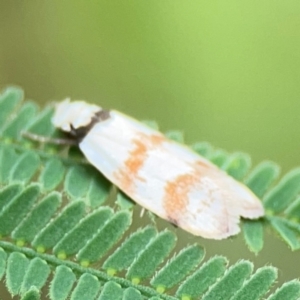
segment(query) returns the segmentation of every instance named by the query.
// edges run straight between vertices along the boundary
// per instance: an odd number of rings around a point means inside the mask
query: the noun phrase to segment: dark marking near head
[[[96,124],[100,122],[102,122],[110,118],[110,111],[108,110],[102,110],[98,112],[97,112],[92,118],[91,122],[88,125],[80,127],[75,129],[71,123],[71,130],[68,134],[70,135],[77,140],[77,143],[80,143],[82,140],[94,126]]]

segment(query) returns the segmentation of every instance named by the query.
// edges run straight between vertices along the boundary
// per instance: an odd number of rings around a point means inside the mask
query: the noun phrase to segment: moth
[[[223,239],[236,234],[240,231],[239,225],[240,217],[252,219],[264,216],[264,209],[260,200],[243,184],[235,180],[210,162],[185,146],[170,140],[161,133],[126,115],[114,110],[106,110],[96,105],[80,101],[71,102],[67,99],[56,105],[52,122],[54,126],[71,135],[76,141],[80,149],[88,161],[96,168],[110,181],[137,203],[158,216],[195,235],[211,239]]]

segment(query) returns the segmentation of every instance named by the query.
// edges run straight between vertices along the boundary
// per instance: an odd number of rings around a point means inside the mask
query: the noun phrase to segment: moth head
[[[101,112],[102,108],[96,105],[90,104],[83,101],[76,101],[70,102],[70,99],[65,99],[65,100],[55,105],[55,110],[54,114],[52,118],[52,122],[55,127],[59,128],[64,131],[72,134],[73,131],[77,131],[81,128],[85,128],[89,126],[93,121],[97,113]]]

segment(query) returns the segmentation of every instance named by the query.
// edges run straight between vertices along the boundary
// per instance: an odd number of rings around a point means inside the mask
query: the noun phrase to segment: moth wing
[[[109,119],[95,125],[79,145],[87,159],[106,177],[136,202],[161,217],[192,233],[206,238],[221,239],[239,233],[239,220],[240,216],[247,218],[257,218],[263,215],[264,211],[261,203],[251,191],[206,160],[184,146],[166,139],[162,134],[118,112],[112,111]]]
[[[264,210],[261,201],[249,190],[244,186],[220,170],[211,168],[210,170],[206,170],[206,175],[195,179],[197,182],[191,189],[188,195],[188,202],[187,207],[180,216],[180,226],[193,234],[202,236],[206,238],[221,239],[237,234],[240,230],[239,223],[241,217],[252,219],[258,218],[264,216]]]

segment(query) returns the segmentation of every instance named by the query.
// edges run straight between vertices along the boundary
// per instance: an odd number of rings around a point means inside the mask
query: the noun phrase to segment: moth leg
[[[72,139],[54,138],[44,136],[36,134],[26,131],[22,131],[20,135],[28,139],[42,143],[46,143],[60,145],[76,145],[78,144],[76,140]]]

